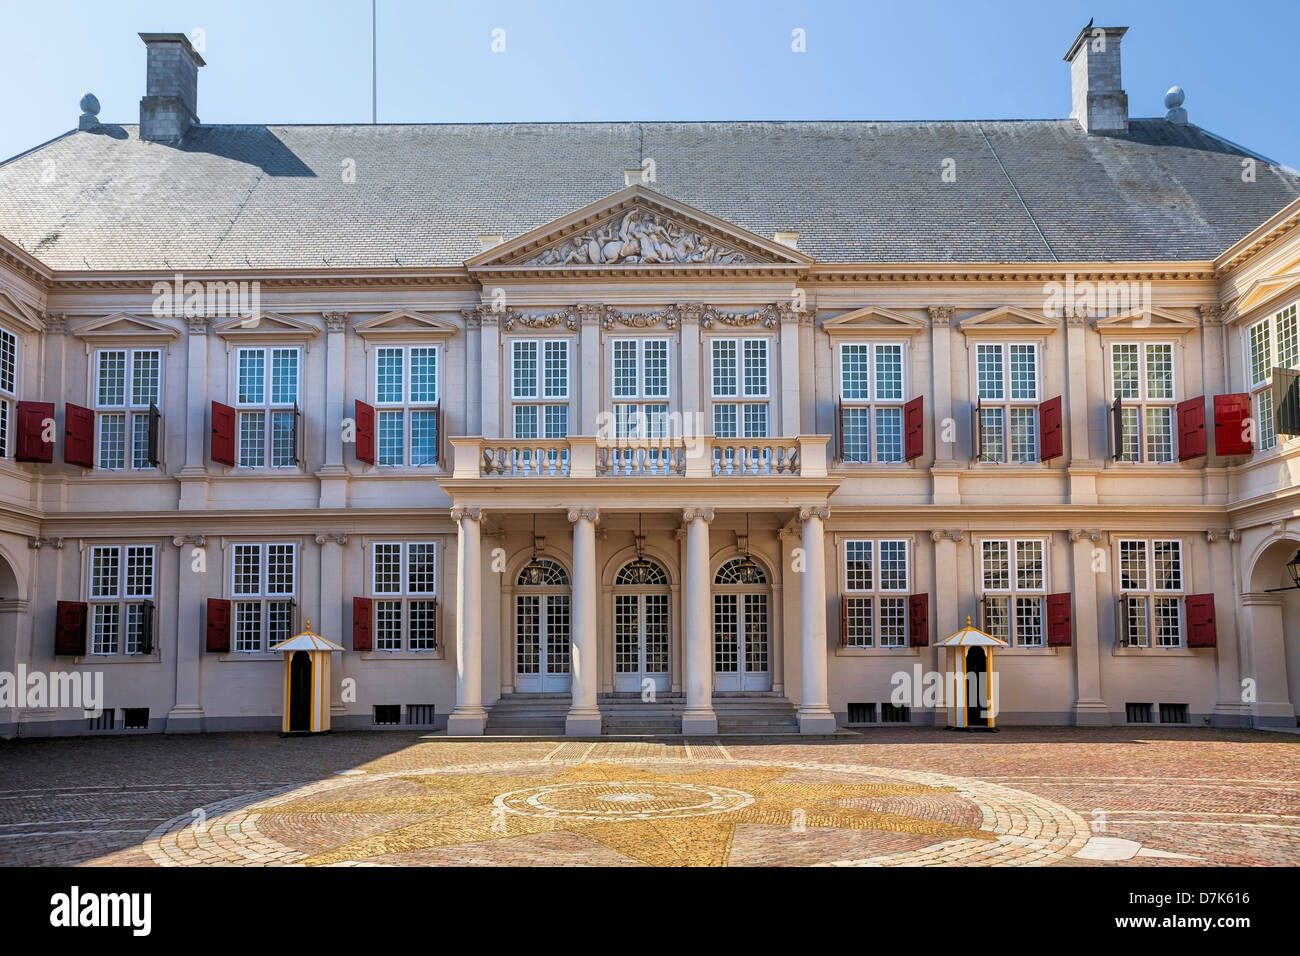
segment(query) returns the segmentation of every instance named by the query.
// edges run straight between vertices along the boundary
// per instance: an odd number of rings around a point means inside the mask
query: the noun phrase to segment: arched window
[[[729,560],[720,567],[715,576],[715,585],[734,585],[767,584],[767,576],[761,566],[750,557],[746,556]]]
[[[663,567],[656,562],[646,558],[638,558],[624,565],[619,571],[614,582],[616,586],[666,586],[670,583],[667,573]]]
[[[568,572],[557,562],[543,558],[533,558],[521,571],[517,581],[518,586],[529,587],[568,586],[570,582]]]

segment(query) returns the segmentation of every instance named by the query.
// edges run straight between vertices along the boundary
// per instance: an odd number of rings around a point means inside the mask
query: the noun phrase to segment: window
[[[376,349],[376,464],[392,466],[423,466],[436,463],[438,455],[438,349],[434,346],[386,346]]]
[[[981,542],[983,630],[1016,646],[1041,647],[1045,642],[1044,605],[1046,590],[1045,541],[1037,539],[994,539]]]
[[[569,433],[569,342],[565,340],[516,340],[511,343],[513,419],[514,437],[532,439],[554,439],[567,437]]]
[[[11,454],[9,446],[10,442],[11,423],[14,418],[17,391],[18,341],[15,335],[4,329],[0,329],[0,457],[5,457]]]
[[[299,385],[299,349],[292,347],[272,348],[239,348],[237,359],[237,462],[240,467],[289,467],[297,464],[297,405]]]
[[[90,611],[90,653],[94,655],[143,654],[152,652],[152,632],[155,550],[152,545],[93,546],[90,551],[88,600]]]
[[[902,462],[904,455],[903,412],[904,392],[903,365],[903,345],[894,343],[843,343],[839,348],[842,457],[845,462]]]
[[[234,651],[251,653],[267,650],[292,636],[296,588],[296,547],[293,543],[241,544],[233,545],[231,594],[234,602]]]
[[[1169,343],[1117,343],[1111,345],[1111,368],[1112,398],[1121,401],[1119,424],[1122,428],[1122,447],[1115,449],[1120,462],[1169,462],[1175,460],[1174,436],[1175,392],[1173,361],[1173,345]]]
[[[161,354],[159,350],[114,350],[99,350],[96,365],[95,404],[98,440],[98,468],[115,470],[151,468],[155,466],[151,458],[151,406],[156,408],[160,400]]]
[[[846,540],[844,544],[844,644],[850,647],[905,647],[907,642],[907,609],[908,565],[907,542],[903,540]]]
[[[713,406],[713,432],[715,436],[727,438],[768,438],[770,428],[769,397],[769,343],[767,339],[711,339],[711,375]]]
[[[1177,647],[1182,645],[1183,561],[1181,540],[1122,540],[1118,541],[1121,602],[1121,641],[1125,646],[1148,647],[1153,645],[1161,647]]]
[[[1274,367],[1300,370],[1300,321],[1297,314],[1297,305],[1293,304],[1277,314],[1250,327],[1248,331],[1248,374],[1254,416],[1256,423],[1257,448],[1263,451],[1276,445],[1276,437],[1271,380]]]
[[[379,651],[431,651],[436,649],[436,545],[431,542],[382,542],[373,545],[373,582],[375,625],[375,648]]]
[[[666,438],[669,388],[668,339],[615,339],[612,343],[613,357],[612,394],[616,438]]]
[[[1038,348],[1033,343],[981,344],[976,345],[976,356],[978,461],[993,463],[1033,463],[1039,459],[1038,420],[1039,385]]]

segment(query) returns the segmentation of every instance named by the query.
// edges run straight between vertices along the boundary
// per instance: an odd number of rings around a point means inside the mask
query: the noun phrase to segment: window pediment
[[[968,316],[957,323],[957,327],[964,335],[976,335],[989,334],[1004,335],[1012,334],[1047,335],[1062,327],[1061,318],[1053,318],[1021,308],[1009,305]]]
[[[929,326],[925,320],[881,307],[870,306],[822,320],[822,327],[829,335],[865,335],[869,334],[888,335],[913,335],[923,331]]]
[[[1288,267],[1288,271],[1282,274],[1261,279],[1252,285],[1243,297],[1235,304],[1234,309],[1238,318],[1271,305],[1282,305],[1293,296],[1300,295],[1300,261]]]
[[[1199,321],[1162,309],[1149,308],[1133,310],[1093,320],[1093,327],[1101,334],[1178,335],[1197,330],[1200,326]]]
[[[96,346],[106,346],[116,344],[134,344],[139,343],[164,344],[179,337],[179,330],[149,317],[120,312],[82,324],[71,330],[73,336]]]
[[[0,315],[8,317],[34,331],[42,331],[44,326],[36,311],[24,303],[19,297],[4,286],[0,285]]]
[[[222,338],[255,340],[260,339],[274,339],[286,341],[303,341],[319,335],[320,329],[305,321],[270,311],[260,311],[248,316],[233,318],[214,326],[213,331]]]
[[[395,310],[355,324],[354,331],[366,341],[405,340],[416,340],[434,338],[443,338],[457,334],[460,328],[452,323],[431,315],[411,310]]]

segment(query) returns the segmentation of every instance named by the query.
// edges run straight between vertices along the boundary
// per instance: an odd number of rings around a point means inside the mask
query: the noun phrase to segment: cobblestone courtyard
[[[1008,729],[997,735],[962,736],[935,730],[884,730],[836,741],[723,739],[458,741],[410,733],[370,733],[287,740],[272,735],[150,736],[0,741],[0,863],[115,865],[601,864],[616,865],[1300,865],[1300,736],[1251,732],[1114,729]]]

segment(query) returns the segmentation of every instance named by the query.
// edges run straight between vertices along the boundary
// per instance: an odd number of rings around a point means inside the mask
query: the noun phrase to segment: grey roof
[[[519,235],[623,188],[623,171],[652,157],[657,178],[650,188],[766,237],[788,229],[802,233],[798,248],[822,261],[893,261],[1209,260],[1300,195],[1300,176],[1260,160],[1253,182],[1242,182],[1243,151],[1197,128],[1156,120],[1133,120],[1126,135],[1087,135],[1071,120],[1040,121],[593,123],[572,124],[203,126],[192,129],[179,147],[139,141],[137,127],[105,126],[94,132],[72,132],[0,166],[0,233],[55,269],[439,266],[457,264],[479,252],[479,234]],[[956,182],[941,181],[945,158],[954,160]],[[355,163],[355,183],[342,175],[349,161]]]

